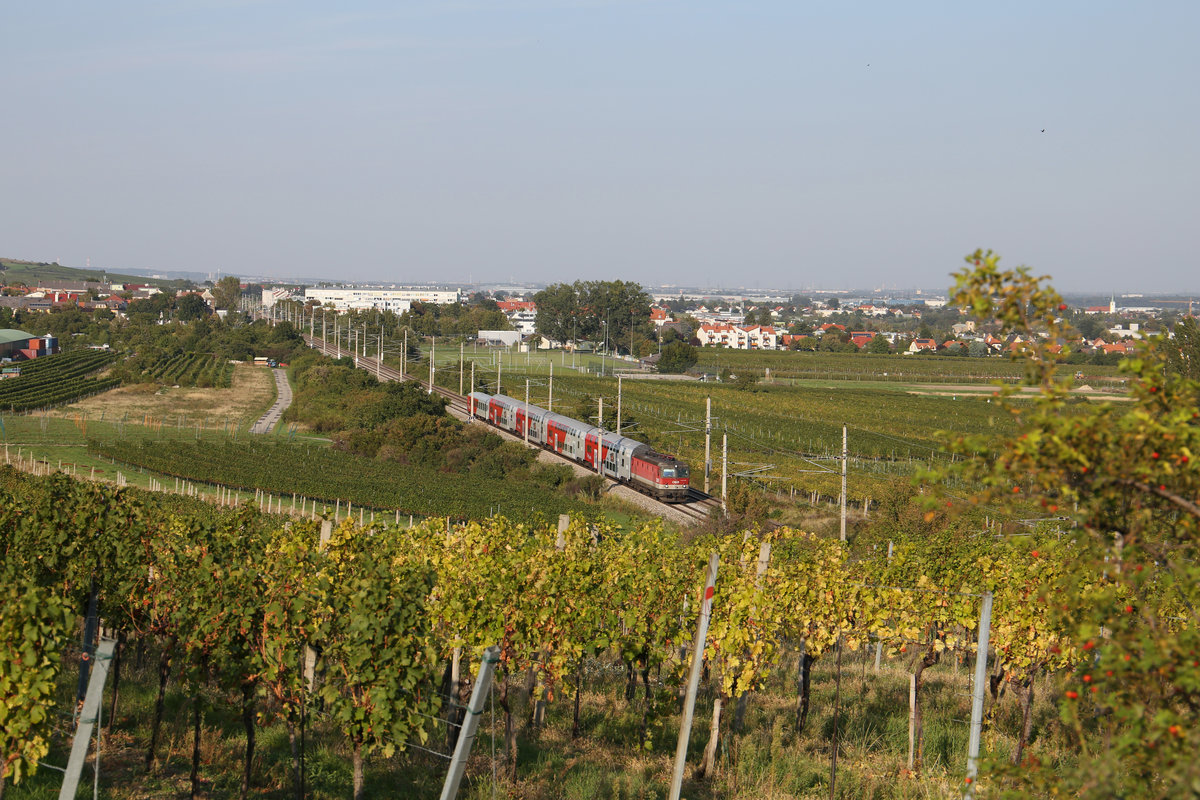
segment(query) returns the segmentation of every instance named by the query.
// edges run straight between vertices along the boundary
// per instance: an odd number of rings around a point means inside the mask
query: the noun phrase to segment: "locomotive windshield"
[[[679,465],[674,467],[665,467],[662,471],[662,476],[672,478],[674,477],[683,478],[689,477],[689,470],[687,466],[683,465]]]

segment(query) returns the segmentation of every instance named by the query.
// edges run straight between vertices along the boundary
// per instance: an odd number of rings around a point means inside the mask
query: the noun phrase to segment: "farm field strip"
[[[120,384],[117,380],[92,378],[88,376],[107,367],[117,359],[117,354],[98,350],[81,350],[43,357],[21,365],[21,376],[0,381],[0,409],[17,412],[57,405],[85,396],[99,393]]]
[[[451,473],[384,462],[331,451],[328,447],[308,443],[266,442],[253,440],[192,442],[125,439],[89,442],[88,450],[93,454],[169,476],[247,491],[260,489],[279,494],[293,493],[332,503],[340,500],[371,508],[393,510],[425,516],[449,516],[459,519],[480,519],[497,513],[519,518],[584,511],[587,507],[555,490],[475,475]]]

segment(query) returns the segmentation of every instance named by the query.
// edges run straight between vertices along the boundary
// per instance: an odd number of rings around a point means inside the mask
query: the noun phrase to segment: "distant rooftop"
[[[0,344],[6,344],[22,340],[33,338],[33,335],[23,331],[15,329],[0,329]]]

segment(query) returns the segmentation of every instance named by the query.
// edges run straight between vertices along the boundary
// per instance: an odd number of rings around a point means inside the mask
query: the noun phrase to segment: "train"
[[[630,438],[504,395],[472,392],[467,397],[470,415],[585,466],[606,477],[631,486],[664,502],[687,502],[689,493],[690,473],[688,465],[672,456],[654,451],[649,445]]]

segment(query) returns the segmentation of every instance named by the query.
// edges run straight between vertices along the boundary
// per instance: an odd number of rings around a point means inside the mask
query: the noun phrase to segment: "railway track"
[[[371,359],[364,359],[349,351],[323,341],[319,337],[302,334],[309,346],[335,358],[348,357],[354,358],[355,366],[375,374],[379,380],[392,381],[410,380],[429,390],[430,382],[407,375],[401,375],[400,371]],[[720,499],[692,487],[688,494],[688,501],[684,503],[664,503],[648,495],[642,495],[659,507],[663,516],[671,516],[670,511],[694,524],[708,520],[714,512],[722,507]],[[470,416],[467,398],[449,389],[434,385],[431,390],[446,399],[451,410],[464,417]],[[575,466],[580,464],[543,447],[544,452],[565,463]]]

